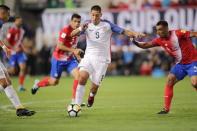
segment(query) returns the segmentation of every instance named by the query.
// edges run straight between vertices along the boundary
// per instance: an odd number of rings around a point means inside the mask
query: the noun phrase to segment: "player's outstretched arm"
[[[146,37],[147,36],[143,33],[141,33],[133,31],[127,30],[125,29],[123,32],[123,34],[129,37],[140,38]]]
[[[151,42],[141,42],[137,41],[134,39],[132,39],[132,42],[137,46],[140,48],[146,49],[149,48],[156,47],[158,45],[155,45]]]
[[[197,37],[197,32],[190,32],[190,37]]]

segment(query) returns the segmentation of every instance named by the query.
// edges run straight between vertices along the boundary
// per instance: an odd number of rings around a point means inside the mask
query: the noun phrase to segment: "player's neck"
[[[93,23],[95,26],[99,24],[101,22],[99,21],[97,22],[93,22]]]

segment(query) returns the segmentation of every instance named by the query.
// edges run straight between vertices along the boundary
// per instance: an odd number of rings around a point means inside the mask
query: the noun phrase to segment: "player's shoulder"
[[[60,30],[60,33],[68,33],[72,31],[69,25],[65,26]]]

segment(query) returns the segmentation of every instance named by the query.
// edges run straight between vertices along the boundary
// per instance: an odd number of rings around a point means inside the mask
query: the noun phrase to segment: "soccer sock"
[[[89,97],[94,97],[96,95],[94,93],[90,92]]]
[[[45,87],[49,85],[49,81],[50,77],[46,77],[44,78],[39,82],[37,84],[38,87]]]
[[[81,105],[83,100],[83,98],[85,91],[85,85],[82,85],[78,84],[76,91],[75,104]]]
[[[25,78],[25,75],[19,75],[19,83],[22,87],[23,86]]]
[[[77,84],[78,86],[78,80],[74,80],[73,82],[72,95],[72,101],[74,102],[76,94]]]
[[[17,94],[16,93],[16,92],[13,87],[14,86],[10,85],[8,86],[4,89],[5,93],[9,99],[16,109],[23,108],[24,108],[21,103]]]
[[[173,96],[173,86],[166,85],[165,87],[165,91],[164,96],[165,106],[164,106],[166,110],[170,111],[168,110],[170,110],[171,103]]]

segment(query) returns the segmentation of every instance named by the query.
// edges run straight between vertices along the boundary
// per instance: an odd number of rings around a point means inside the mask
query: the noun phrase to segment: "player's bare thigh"
[[[192,86],[195,88],[197,88],[197,76],[191,76],[190,78]]]
[[[76,80],[80,79],[79,78],[79,69],[78,68],[74,68],[71,72],[71,74],[74,78]]]

